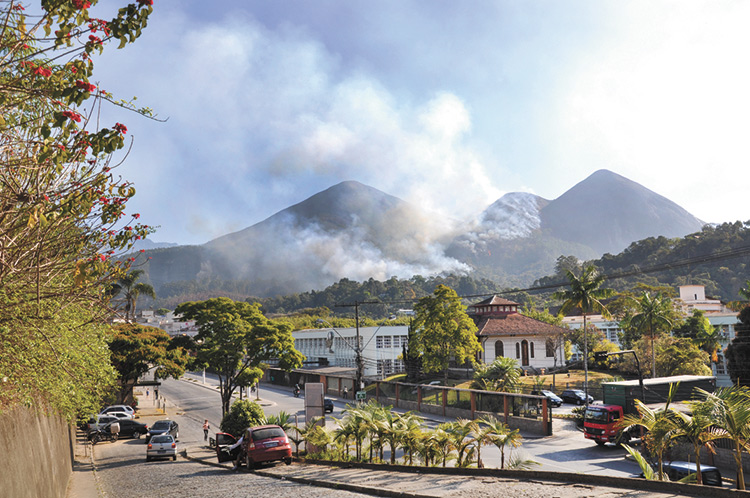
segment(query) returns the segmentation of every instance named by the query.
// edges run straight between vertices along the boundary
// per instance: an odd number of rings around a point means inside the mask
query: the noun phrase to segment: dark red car
[[[236,442],[234,437],[226,433],[216,433],[216,449],[219,462],[233,460],[239,455],[241,460],[245,461],[249,469],[255,468],[260,464],[265,462],[282,461],[288,465],[292,462],[292,449],[288,437],[282,428],[276,425],[266,425],[248,428],[244,432],[241,446],[234,451],[230,451],[229,447]]]

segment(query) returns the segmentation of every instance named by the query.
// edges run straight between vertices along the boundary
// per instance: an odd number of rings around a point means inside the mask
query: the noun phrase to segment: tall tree
[[[739,323],[735,325],[735,337],[727,347],[725,351],[728,371],[733,384],[746,386],[750,385],[750,306],[745,306],[738,315]]]
[[[233,301],[227,298],[215,298],[204,301],[183,303],[176,308],[175,313],[181,316],[180,321],[194,320],[199,331],[196,337],[197,346],[197,361],[215,371],[219,378],[222,409],[223,414],[229,410],[233,391],[238,387],[255,383],[262,376],[264,363],[273,359],[278,360],[279,367],[288,370],[301,367],[304,356],[295,349],[290,326],[285,323],[280,323],[269,320],[261,313],[259,305]]]
[[[136,381],[145,373],[155,366],[155,378],[179,378],[184,372],[189,359],[186,350],[181,347],[172,347],[170,337],[167,333],[159,328],[129,323],[115,325],[109,344],[112,362],[120,377],[120,401],[127,402],[132,398],[132,392]]]
[[[661,330],[667,329],[672,326],[672,319],[670,318],[673,312],[672,300],[661,294],[656,294],[653,298],[649,292],[645,292],[641,297],[639,301],[640,311],[631,318],[631,325],[639,331],[647,331],[651,341],[652,370],[651,368],[652,379],[656,377],[656,356],[654,344],[656,334]]]
[[[580,277],[567,269],[566,274],[571,289],[555,292],[553,298],[564,301],[559,314],[563,315],[574,309],[579,309],[583,317],[584,343],[583,361],[584,365],[584,390],[586,394],[586,403],[588,403],[588,352],[587,329],[587,315],[597,311],[606,317],[610,316],[606,307],[601,301],[612,296],[615,292],[611,289],[601,287],[605,279],[592,264],[581,270]]]
[[[139,269],[135,269],[122,276],[112,285],[111,290],[112,296],[116,298],[117,296],[122,295],[125,302],[126,321],[131,321],[135,319],[135,314],[136,302],[141,294],[146,295],[154,299],[156,298],[155,290],[150,284],[138,281],[145,272]]]
[[[476,367],[471,385],[471,389],[478,389],[482,390],[510,392],[516,387],[520,378],[520,371],[517,360],[507,357],[499,357],[489,364],[483,364]]]
[[[466,313],[466,308],[454,290],[444,285],[439,285],[431,296],[427,296],[419,300],[415,307],[416,316],[412,325],[412,335],[408,349],[421,358],[423,371],[428,372],[442,372],[447,383],[450,360],[454,359],[459,366],[467,362],[476,363],[476,355],[482,348],[476,336],[477,330],[476,325]]]
[[[745,490],[745,483],[742,459],[742,451],[750,451],[750,390],[745,386],[735,386],[727,388],[719,388],[712,393],[697,388],[696,390],[705,400],[709,407],[710,416],[715,425],[725,431],[726,437],[732,440],[734,444],[734,455],[737,472],[737,489]]]
[[[0,2],[0,188],[0,370],[4,379],[0,386],[0,406],[43,403],[70,418],[98,403],[89,391],[98,389],[101,396],[112,383],[115,373],[106,363],[106,336],[101,325],[109,311],[101,289],[116,278],[128,262],[118,266],[111,256],[132,246],[137,237],[147,235],[151,230],[135,221],[139,217],[125,208],[136,191],[131,184],[112,172],[120,159],[114,156],[125,144],[126,126],[116,123],[100,129],[100,105],[115,98],[94,85],[94,64],[112,42],[123,46],[138,38],[152,11],[151,2],[110,2],[122,7],[111,21],[91,17],[88,9],[98,1],[45,1],[27,17],[24,3],[16,0]],[[38,362],[46,362],[46,368],[28,368]],[[117,102],[121,107],[131,108],[128,102]]]

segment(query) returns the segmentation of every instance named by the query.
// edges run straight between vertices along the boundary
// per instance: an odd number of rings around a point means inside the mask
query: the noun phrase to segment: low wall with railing
[[[417,412],[455,418],[475,419],[488,415],[494,416],[507,424],[512,429],[519,429],[534,435],[552,435],[551,407],[544,396],[476,390],[442,386],[422,385],[396,382],[376,381],[369,384],[365,391],[365,400],[373,399],[382,404]],[[330,396],[344,397],[346,387],[349,399],[355,399],[354,379],[343,376],[323,374],[300,370],[289,372],[271,368],[267,370],[263,380],[277,385],[288,386],[310,382],[323,382],[325,393]]]

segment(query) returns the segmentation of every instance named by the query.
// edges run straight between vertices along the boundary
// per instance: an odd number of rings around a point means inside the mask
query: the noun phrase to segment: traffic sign
[[[357,391],[356,394],[356,400],[366,400],[366,391]]]

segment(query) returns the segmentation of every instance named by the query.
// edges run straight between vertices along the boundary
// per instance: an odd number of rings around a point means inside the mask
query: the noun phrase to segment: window
[[[381,349],[384,347],[383,344],[383,337],[381,336],[377,336],[376,339],[376,349]]]
[[[383,348],[391,348],[391,336],[383,336]]]
[[[521,356],[520,355],[520,343],[517,342],[516,345],[516,357],[518,360]]]
[[[534,358],[534,343],[532,340],[530,343],[530,357],[533,358]]]
[[[504,356],[504,345],[502,341],[498,339],[495,343],[495,358],[499,358]]]

